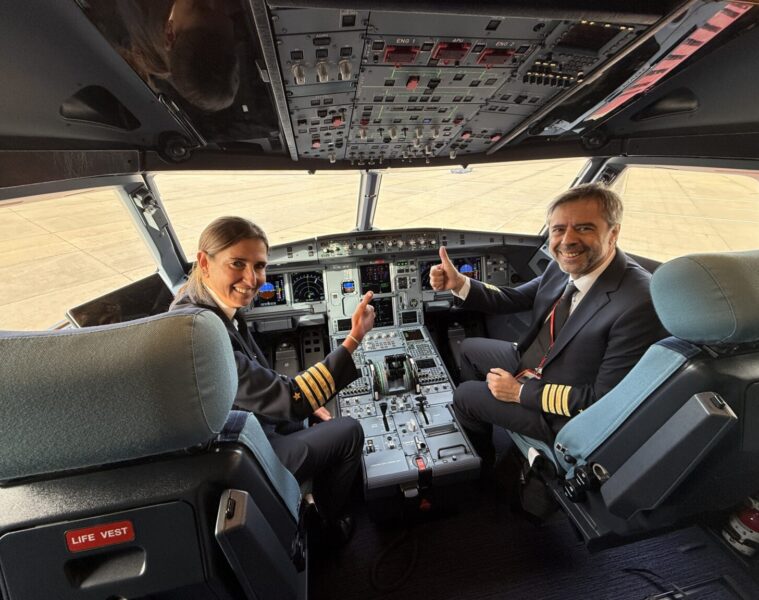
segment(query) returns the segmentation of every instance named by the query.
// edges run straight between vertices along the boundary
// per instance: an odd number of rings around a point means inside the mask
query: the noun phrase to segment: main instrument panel
[[[365,293],[374,293],[375,326],[352,356],[360,376],[338,394],[337,409],[339,414],[357,419],[364,429],[365,441],[363,464],[366,498],[383,498],[400,490],[411,499],[425,488],[476,476],[480,462],[452,413],[453,381],[425,325],[425,312],[450,309],[453,300],[450,292],[435,292],[429,285],[430,268],[439,263],[438,247],[445,246],[454,265],[463,275],[497,285],[513,285],[520,280],[509,256],[520,251],[523,261],[543,244],[540,237],[429,229],[397,232],[366,232],[312,239],[272,248],[266,284],[261,288],[250,315],[258,332],[293,330],[300,326],[326,325],[332,349],[340,345],[351,328],[351,316]]]
[[[438,249],[444,245],[459,271],[472,278],[497,285],[510,285],[518,281],[504,247],[537,248],[541,242],[537,236],[519,236],[462,231],[425,229],[383,232],[367,232],[311,239],[272,248],[266,282],[248,311],[262,331],[292,328],[304,317],[307,324],[315,324],[319,315],[327,324],[331,335],[350,329],[350,318],[362,295],[371,290],[374,294],[373,304],[377,315],[375,328],[423,324],[423,308],[434,309],[431,303],[451,300],[451,293],[434,292],[429,285],[429,270],[439,262]]]

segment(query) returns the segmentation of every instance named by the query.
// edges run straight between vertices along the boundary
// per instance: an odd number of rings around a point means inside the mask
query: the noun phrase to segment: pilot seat
[[[305,537],[299,525],[300,493],[296,479],[280,464],[253,415],[229,412],[237,389],[236,366],[224,325],[210,310],[187,309],[125,323],[74,330],[0,333],[0,406],[0,594],[3,600],[78,599],[219,599],[306,598]]]
[[[658,268],[651,279],[651,292],[657,315],[672,336],[654,344],[616,387],[572,420],[559,432],[552,447],[537,440],[511,433],[517,447],[543,476],[558,501],[591,549],[611,546],[694,520],[699,515],[725,510],[759,489],[759,258],[759,251],[716,254],[695,254],[671,260]]]

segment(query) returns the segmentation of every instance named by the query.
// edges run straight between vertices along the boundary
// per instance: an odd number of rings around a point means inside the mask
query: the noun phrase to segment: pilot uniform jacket
[[[569,418],[583,410],[618,384],[636,363],[650,345],[667,335],[654,310],[649,290],[650,274],[618,248],[615,256],[574,310],[559,332],[544,364],[541,379],[530,379],[525,382],[520,395],[520,402],[523,406],[545,414]],[[554,260],[542,275],[516,288],[502,288],[472,280],[470,291],[461,308],[496,314],[532,310],[531,325],[516,349],[523,353],[534,340],[553,306],[561,296],[570,278]]]
[[[194,302],[185,295],[175,301],[171,308],[196,307],[212,310],[221,318],[228,331],[238,369],[238,389],[233,408],[255,412],[265,430],[271,430],[276,422],[303,420],[324,404],[339,391],[358,376],[351,353],[341,345],[321,361],[292,378],[278,373],[270,368],[266,359],[250,332],[242,317],[238,317],[239,331],[218,306]]]

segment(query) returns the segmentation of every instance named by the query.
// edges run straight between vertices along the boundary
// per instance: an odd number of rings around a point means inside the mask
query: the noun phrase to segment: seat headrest
[[[654,307],[663,325],[672,335],[694,343],[712,344],[753,342],[759,340],[759,251],[738,252],[690,255],[674,259],[662,265],[654,274],[651,281],[651,291]]]
[[[209,310],[187,309],[120,324],[50,332],[0,332],[0,405],[3,409],[0,424],[0,480],[4,480],[122,461],[175,451],[207,442],[222,429],[237,391],[237,370],[227,331],[218,316]]]

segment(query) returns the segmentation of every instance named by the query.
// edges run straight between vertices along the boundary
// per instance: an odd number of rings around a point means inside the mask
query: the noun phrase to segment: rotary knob
[[[344,81],[351,79],[352,75],[352,70],[350,60],[344,59],[339,62],[338,67],[339,69],[340,79]]]
[[[328,69],[327,64],[323,62],[319,62],[316,66],[316,70],[317,82],[324,83],[329,81],[329,73]]]
[[[301,64],[295,64],[292,68],[293,77],[296,85],[301,85],[305,84],[305,70]]]

